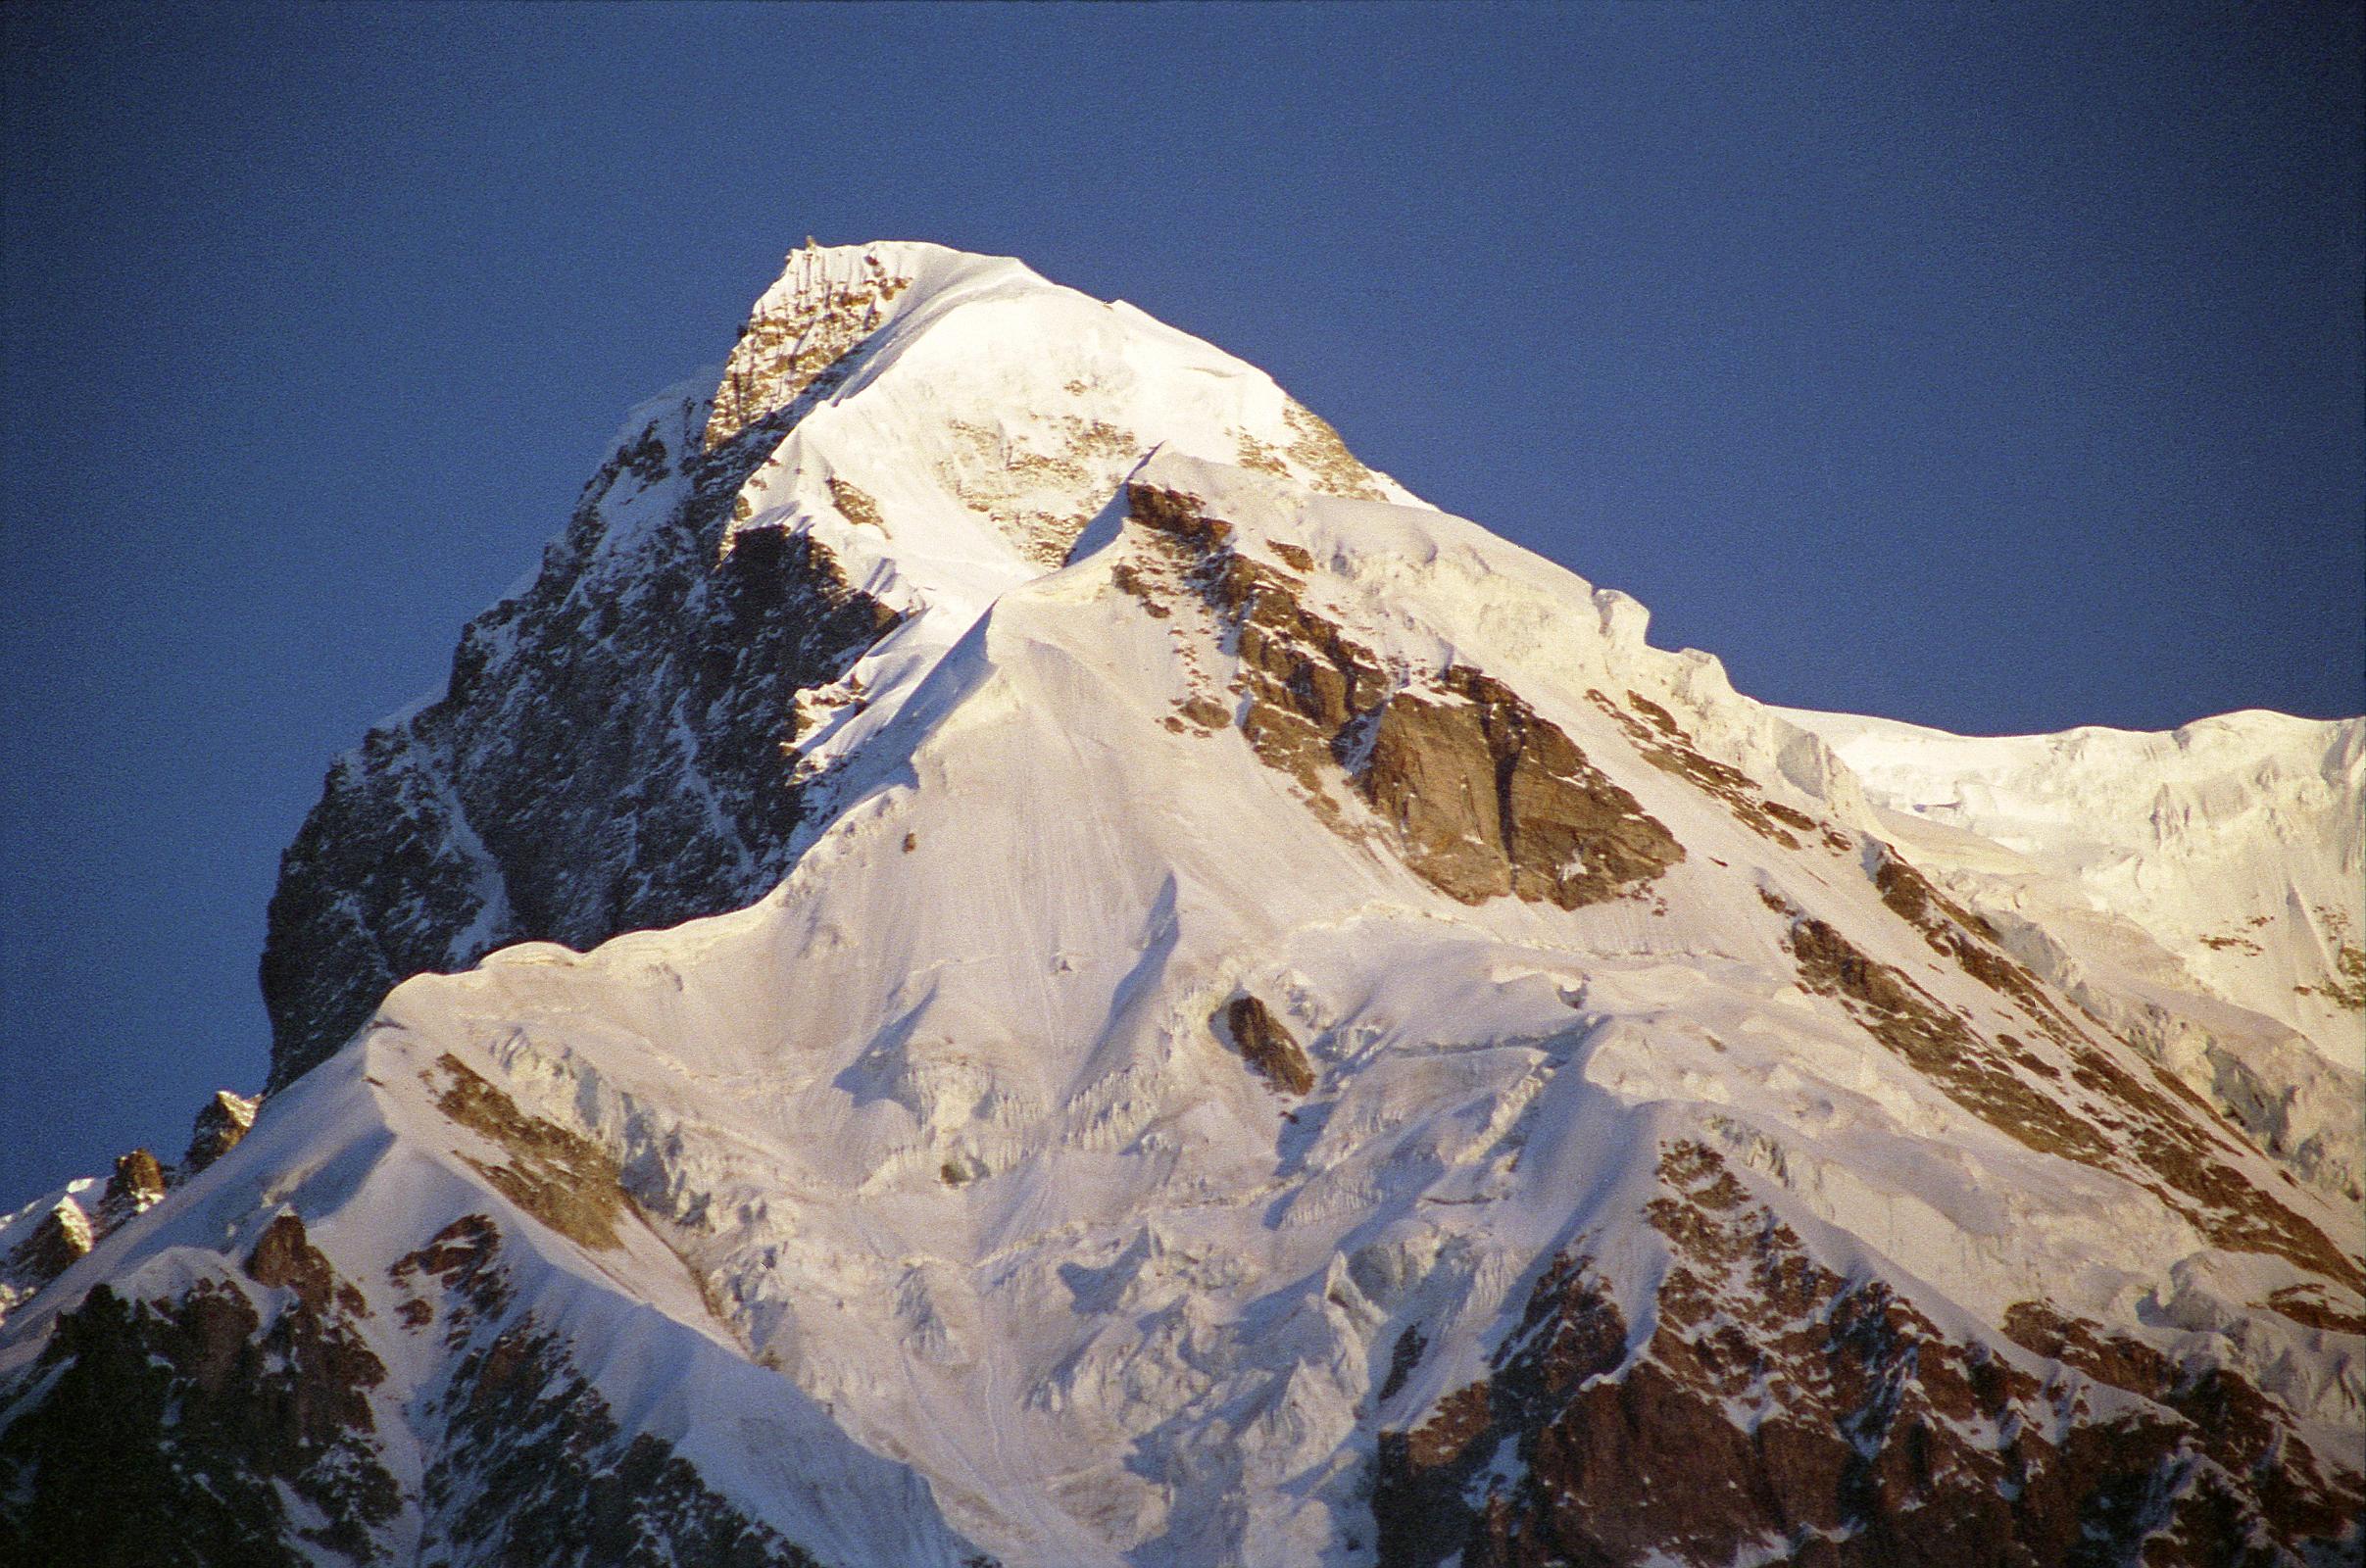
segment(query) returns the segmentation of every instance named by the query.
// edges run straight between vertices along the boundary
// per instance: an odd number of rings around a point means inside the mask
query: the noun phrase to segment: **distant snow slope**
[[[1643,608],[1408,496],[1249,366],[998,259],[886,244],[795,253],[708,399],[670,396],[632,422],[535,583],[470,625],[449,690],[342,759],[285,868],[267,956],[279,1084],[246,1141],[67,1266],[0,1329],[0,1547],[128,1561],[168,1539],[256,1561],[1153,1564],[2128,1560],[2328,1562],[2357,1550],[2366,1367],[2355,1148],[2310,1106],[2360,1082],[2330,1026],[2273,984],[2335,984],[2356,866],[2357,730],[2246,715],[2161,737],[1981,742],[1754,704],[1705,655],[1651,649]],[[2236,925],[2286,970],[2195,965]]]
[[[2146,1045],[2317,1182],[2356,1202],[2360,1198],[2360,1071],[2366,1068],[2366,720],[2317,721],[2258,710],[2207,718],[2163,735],[2087,728],[2050,736],[1971,739],[1882,719],[1784,710],[1834,746],[1881,809],[1881,830],[2002,930],[2015,954]]]

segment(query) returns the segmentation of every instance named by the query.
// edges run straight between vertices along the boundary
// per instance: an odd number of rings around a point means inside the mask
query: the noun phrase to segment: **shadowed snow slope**
[[[449,687],[340,759],[282,873],[266,959],[275,1084],[251,1136],[163,1199],[45,1262],[0,1335],[0,1548],[131,1562],[166,1539],[255,1561],[1151,1564],[2338,1560],[2355,1550],[2365,1376],[2354,1107],[2358,729],[2247,713],[2155,736],[1982,741],[1750,702],[1706,656],[1649,648],[1643,608],[1411,498],[1252,367],[1002,260],[890,243],[795,253],[718,378],[638,412],[533,581],[468,628]],[[51,1194],[9,1223],[21,1251],[68,1195]]]

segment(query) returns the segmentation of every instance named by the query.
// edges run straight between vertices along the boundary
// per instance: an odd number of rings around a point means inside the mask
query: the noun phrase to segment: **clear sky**
[[[0,542],[0,1210],[140,1141],[173,1157],[211,1089],[261,1083],[267,1035],[253,976],[274,866],[337,750],[443,677],[460,624],[534,563],[629,405],[725,354],[744,311],[796,242],[911,237],[1022,257],[1051,278],[1133,303],[1261,366],[1414,490],[1651,606],[1657,642],[1716,652],[1746,693],[1982,732],[2161,726],[2246,706],[2333,716],[2366,708],[2360,9],[2341,5],[1786,8],[1667,5],[1554,7],[159,7],[0,10],[6,52]]]

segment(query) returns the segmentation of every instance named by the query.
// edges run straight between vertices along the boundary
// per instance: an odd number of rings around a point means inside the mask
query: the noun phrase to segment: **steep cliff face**
[[[2327,1149],[2271,1137],[2261,1106],[2360,1086],[2355,1062],[2302,1043],[2307,1083],[2240,997],[2153,983],[2065,917],[2090,863],[2053,846],[1933,832],[1837,719],[1776,712],[1734,693],[1711,659],[1650,648],[1642,608],[1415,501],[1251,367],[1000,260],[887,244],[796,253],[710,395],[675,394],[637,414],[532,584],[468,628],[449,688],[338,762],[272,903],[273,1094],[243,1138],[202,1139],[159,1199],[136,1161],[95,1226],[70,1192],[11,1215],[0,1236],[46,1271],[0,1330],[0,1550],[129,1559],[181,1516],[257,1561],[1092,1564],[2325,1561],[2357,1553],[2366,1394],[2366,1248]],[[2249,1111],[2172,1049],[2185,1018],[2261,1090]],[[2329,881],[2318,844],[2268,835],[2294,889]],[[104,1482],[116,1530],[98,1535],[72,1499]],[[107,1470],[97,1434],[159,1461]]]
[[[801,805],[795,762],[799,695],[830,685],[897,617],[852,585],[823,546],[773,527],[748,531],[721,549],[743,483],[766,453],[761,428],[710,451],[701,441],[710,406],[688,393],[645,408],[591,482],[529,588],[468,624],[443,696],[375,730],[330,769],[322,797],[283,858],[260,975],[274,1033],[271,1088],[281,1087],[349,1039],[391,986],[414,973],[464,968],[493,948],[523,939],[589,947],[621,931],[661,927],[748,904],[779,878]]]

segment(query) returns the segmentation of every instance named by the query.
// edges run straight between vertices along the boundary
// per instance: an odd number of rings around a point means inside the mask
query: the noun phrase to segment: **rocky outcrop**
[[[442,698],[375,731],[330,769],[322,796],[282,859],[260,973],[274,1035],[270,1088],[280,1088],[344,1043],[392,986],[418,972],[463,968],[495,947],[529,938],[586,948],[621,931],[662,927],[745,905],[779,880],[802,807],[795,756],[797,693],[832,682],[896,617],[848,584],[828,554],[811,540],[761,526],[724,537],[737,491],[778,434],[769,424],[710,452],[696,443],[705,411],[688,399],[621,445],[595,477],[530,588],[475,619],[465,631]]]
[[[88,1208],[78,1196],[100,1185],[94,1180],[74,1181],[36,1221],[29,1206],[0,1223],[8,1238],[0,1247],[0,1322],[113,1233],[163,1201],[173,1188],[206,1167],[243,1136],[255,1114],[256,1102],[224,1091],[199,1112],[189,1153],[179,1166],[166,1166],[149,1149],[134,1149],[117,1158],[109,1177]]]
[[[258,1108],[256,1101],[222,1090],[196,1114],[190,1142],[181,1161],[181,1173],[184,1179],[205,1169],[236,1146],[251,1128]]]
[[[97,1234],[88,1215],[73,1196],[61,1198],[0,1263],[0,1306],[21,1295],[27,1295],[52,1280],[92,1250]]]
[[[608,1564],[699,1564],[721,1568],[814,1568],[813,1556],[732,1506],[667,1443],[648,1433],[627,1434],[572,1357],[566,1340],[525,1313],[515,1313],[499,1227],[484,1215],[467,1215],[393,1265],[392,1282],[406,1298],[400,1318],[409,1335],[439,1334],[453,1370],[429,1416],[437,1438],[419,1494],[425,1519],[418,1559],[496,1562],[543,1568],[595,1568]]]
[[[202,1280],[169,1302],[127,1299],[103,1283],[61,1318],[30,1376],[44,1395],[0,1431],[0,1557],[11,1561],[130,1565],[231,1562],[293,1566],[318,1560],[309,1545],[360,1564],[381,1560],[380,1529],[399,1511],[401,1491],[382,1454],[370,1394],[386,1376],[360,1324],[368,1307],[309,1243],[300,1219],[283,1214],[267,1229],[242,1270],[252,1290],[227,1275]]]
[[[875,251],[855,259],[809,244],[790,254],[782,283],[767,293],[739,334],[701,438],[709,451],[729,444],[753,423],[789,407],[802,395],[823,391],[842,374],[850,352],[881,324],[894,301],[911,286],[912,278],[896,273]]]
[[[101,1200],[100,1212],[102,1228],[110,1230],[161,1200],[167,1190],[166,1173],[153,1152],[143,1148],[133,1150],[118,1158]]]
[[[1801,841],[1795,835],[1819,829],[1818,821],[1805,813],[1772,800],[1742,770],[1703,755],[1664,707],[1629,690],[1623,707],[1598,690],[1590,690],[1589,699],[1625,731],[1645,760],[1721,802],[1746,826],[1785,848],[1798,849]],[[1850,842],[1824,828],[1826,846],[1846,850]]]
[[[560,1337],[516,1310],[497,1226],[481,1214],[456,1221],[391,1271],[404,1307],[391,1330],[314,1244],[297,1215],[282,1212],[268,1224],[243,1260],[167,1299],[128,1299],[104,1283],[60,1318],[40,1357],[0,1399],[0,1560],[149,1568],[157,1564],[495,1561],[554,1568],[694,1562],[723,1568],[813,1568],[813,1557],[728,1504],[662,1439],[623,1432]],[[439,1335],[453,1367],[431,1406],[403,1420],[431,1462],[409,1496],[386,1458],[385,1413],[372,1397],[388,1376],[372,1334]],[[396,1540],[390,1529],[409,1504],[421,1526],[417,1541]]]
[[[1371,723],[1368,754],[1357,781],[1373,807],[1396,827],[1409,864],[1432,883],[1466,904],[1508,893],[1567,909],[1620,897],[1651,881],[1686,857],[1684,849],[1629,793],[1603,776],[1561,729],[1543,719],[1505,684],[1459,664],[1446,670],[1439,683],[1446,701],[1403,691],[1381,707]]]
[[[2025,1304],[2006,1325],[2026,1356],[1947,1334],[1886,1286],[1828,1268],[1702,1145],[1680,1141],[1660,1153],[1661,1192],[1646,1212],[1668,1246],[1669,1265],[1639,1333],[1618,1307],[1614,1284],[1581,1249],[1556,1256],[1542,1272],[1486,1379],[1456,1389],[1415,1426],[1382,1437],[1373,1499],[1382,1564],[1490,1568],[1554,1563],[1730,1562],[1745,1554],[1810,1564],[2286,1564],[2332,1559],[2361,1544],[2356,1476],[2327,1467],[2298,1435],[2282,1406],[2224,1367],[2180,1365],[2144,1347]]]
[[[1789,936],[1806,989],[1839,999],[1867,1032],[1938,1085],[1958,1104],[2031,1149],[2126,1175],[2179,1211],[2221,1248],[2273,1254],[2354,1289],[2366,1285],[2358,1267],[2323,1231],[2232,1164],[2257,1154],[2237,1143],[2211,1110],[2174,1079],[2152,1067],[2150,1083],[2073,1028],[2027,977],[1988,981],[2015,998],[2059,1054],[2052,1057],[2009,1033],[1986,1039],[1897,968],[1872,959],[1827,922],[1801,917]],[[1971,962],[1966,969],[1983,978],[1987,962]]]
[[[1154,573],[1130,562],[1116,568],[1116,581],[1158,616],[1170,612],[1162,600],[1173,588],[1191,590],[1216,617],[1239,662],[1232,683],[1241,733],[1264,761],[1295,778],[1313,808],[1335,828],[1352,833],[1328,788],[1343,779],[1392,831],[1392,845],[1411,870],[1466,905],[1509,895],[1569,909],[1634,893],[1685,858],[1684,847],[1626,791],[1592,764],[1570,737],[1501,680],[1459,663],[1427,677],[1385,668],[1379,658],[1306,606],[1301,579],[1232,549],[1233,528],[1195,496],[1137,482],[1127,489],[1128,511],[1161,558]],[[1178,719],[1206,728],[1231,715],[1203,696],[1186,705]]]
[[[1231,1045],[1249,1066],[1278,1092],[1303,1097],[1315,1086],[1313,1070],[1298,1041],[1258,998],[1245,994],[1232,1000],[1221,1011],[1222,1025]]]
[[[1975,739],[1864,716],[1791,711],[1784,714],[1836,748],[1919,871],[1994,927],[2011,958],[2214,1104],[2304,1184],[2354,1209],[2366,1193],[2357,976],[2366,973],[2366,954],[2358,949],[2366,724],[2251,711],[2202,719],[2163,734],[2086,727],[2052,735]]]
[[[1294,469],[1318,491],[1347,499],[1383,502],[1388,496],[1371,470],[1353,454],[1331,424],[1293,399],[1285,406],[1284,418],[1292,439],[1282,446],[1243,433],[1238,437],[1237,458],[1243,467],[1279,476],[1291,476]]]
[[[503,1196],[555,1231],[595,1251],[617,1246],[616,1226],[628,1210],[617,1168],[606,1152],[572,1131],[521,1110],[508,1095],[447,1053],[438,1060],[436,1105],[450,1119],[491,1141],[508,1158],[498,1162],[464,1155]]]

